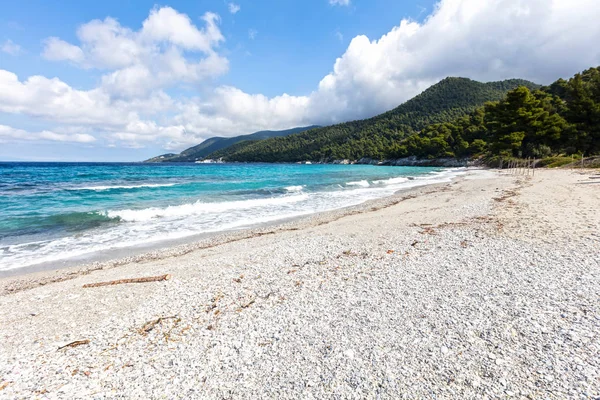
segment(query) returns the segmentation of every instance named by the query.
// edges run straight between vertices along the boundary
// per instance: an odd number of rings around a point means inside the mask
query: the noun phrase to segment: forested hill
[[[509,90],[522,86],[534,89],[540,86],[528,81],[515,79],[498,82],[482,83],[464,78],[446,78],[412,99],[392,110],[375,117],[309,130],[305,132],[284,137],[269,139],[257,142],[244,142],[223,150],[212,153],[207,157],[214,158],[222,157],[228,161],[272,162],[319,161],[330,161],[336,159],[359,159],[365,157],[376,159],[386,159],[397,153],[399,142],[432,124],[450,121],[472,112],[486,102],[501,100]]]
[[[488,165],[499,165],[504,161],[516,158],[528,158],[539,161],[539,166],[556,166],[572,162],[574,157],[600,155],[600,68],[591,68],[567,80],[560,79],[548,87],[532,90],[523,86],[510,90],[501,101],[487,103],[473,112],[452,121],[429,125],[417,134],[408,137],[395,144],[389,155],[390,163],[403,163],[405,157],[412,156],[422,159],[463,158],[482,157]]]
[[[178,154],[166,154],[149,159],[145,162],[194,162],[206,158],[209,154],[244,141],[254,141],[290,135],[319,127],[314,125],[306,127],[300,127],[279,131],[261,131],[246,135],[242,135],[230,138],[220,137],[213,137],[208,139],[197,145],[187,149]]]

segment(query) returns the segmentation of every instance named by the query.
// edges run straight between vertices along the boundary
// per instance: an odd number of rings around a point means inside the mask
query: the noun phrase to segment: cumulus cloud
[[[253,40],[255,39],[258,33],[259,32],[255,29],[249,29],[248,34],[249,38]]]
[[[209,101],[194,99],[180,104],[178,114],[173,120],[178,124],[184,126],[188,134],[207,138],[217,133],[227,136],[243,133],[249,133],[263,129],[282,129],[307,123],[307,117],[304,112],[308,108],[309,98],[302,96],[292,96],[285,94],[271,98],[259,94],[251,95],[233,87],[226,86],[215,89],[211,95]]]
[[[155,89],[169,87],[179,82],[194,83],[226,73],[228,69],[228,60],[217,53],[216,47],[225,40],[218,26],[219,20],[218,15],[208,12],[201,16],[205,26],[201,29],[194,25],[189,17],[169,7],[153,8],[139,31],[135,31],[121,25],[116,19],[108,17],[103,20],[93,20],[80,26],[76,33],[81,44],[77,46],[55,37],[47,38],[42,55],[47,59],[55,61],[70,61],[84,68],[93,68],[113,70],[102,77],[103,88],[113,94],[127,97],[144,96]],[[205,57],[193,61],[183,55],[184,52],[200,53]]]
[[[123,27],[115,20],[92,21],[78,29],[81,53],[66,46],[61,59],[89,68],[109,69],[98,87],[90,90],[76,90],[60,79],[35,76],[21,80],[13,73],[0,70],[0,111],[24,114],[58,123],[91,126],[95,136],[130,146],[158,143],[166,148],[177,150],[213,135],[232,136],[264,129],[280,129],[315,123],[325,124],[367,117],[389,110],[447,76],[462,76],[483,81],[519,77],[545,84],[600,63],[600,52],[595,50],[600,39],[600,3],[596,0],[442,0],[423,22],[403,20],[380,38],[372,39],[362,35],[356,36],[311,93],[305,96],[282,95],[273,97],[246,93],[234,87],[224,86],[199,91],[198,97],[170,97],[161,89],[171,85],[196,83],[227,70],[227,61],[215,51],[223,38],[218,26],[218,16],[205,13],[203,29],[196,28],[187,16],[168,8],[154,9],[138,31]],[[200,53],[202,59],[190,61],[188,52]],[[52,54],[62,54],[57,41]]]
[[[48,60],[57,61],[67,60],[76,63],[80,63],[84,61],[84,53],[78,46],[72,45],[56,37],[49,37],[44,42],[44,49],[42,56]]]
[[[354,38],[343,55],[336,60],[332,71],[320,81],[317,88],[308,96],[285,96],[269,99],[259,95],[249,95],[230,88],[218,88],[210,103],[219,105],[219,126],[224,130],[246,116],[256,122],[267,120],[272,124],[264,126],[276,128],[312,123],[325,124],[372,116],[395,107],[447,76],[461,76],[483,81],[498,80],[517,77],[545,84],[600,63],[600,52],[592,50],[600,39],[600,26],[592,21],[600,17],[600,3],[592,0],[563,0],[532,0],[525,3],[519,0],[443,0],[423,23],[405,20],[378,39],[372,40],[362,34]],[[278,108],[263,107],[271,100],[278,102]],[[202,119],[211,115],[205,111]]]
[[[229,4],[228,2],[228,7],[229,11],[231,14],[235,14],[241,10],[241,9],[240,5],[236,4],[232,2],[230,2]]]
[[[5,53],[14,56],[19,54],[22,50],[21,46],[15,43],[12,40],[8,39],[0,46],[0,50]]]
[[[591,50],[600,39],[600,25],[593,23],[600,15],[600,3],[593,0],[532,0],[525,2],[518,0],[443,0],[423,23],[405,20],[378,40],[371,40],[365,36],[355,36],[344,54],[336,60],[333,71],[321,80],[317,91],[312,95],[311,102],[317,111],[327,104],[334,104],[333,113],[339,120],[370,115],[393,107],[417,94],[430,85],[448,76],[462,76],[484,81],[517,77],[547,83],[559,77],[569,75],[600,62],[600,52]]]
[[[48,79],[42,76],[32,76],[24,81],[20,81],[17,75],[8,71],[0,70],[0,111],[11,113],[21,113],[64,123],[87,124],[118,124],[124,119],[129,119],[127,107],[120,108],[106,93],[99,89],[85,91],[77,90],[57,78]]]
[[[54,141],[63,142],[86,143],[94,142],[97,139],[91,135],[84,133],[77,133],[71,134],[57,133],[52,131],[46,130],[39,132],[30,132],[4,125],[0,125],[0,138],[7,138],[19,141]]]
[[[50,79],[40,76],[33,76],[21,82],[17,75],[0,69],[0,112],[22,114],[56,123],[74,125],[74,129],[62,128],[63,137],[80,138],[84,136],[74,136],[72,131],[88,130],[99,134],[108,139],[119,139],[125,142],[139,141],[145,143],[152,141],[164,142],[176,140],[182,143],[191,143],[202,138],[197,136],[186,138],[184,129],[176,126],[162,126],[150,118],[154,118],[159,114],[175,110],[176,104],[168,95],[160,91],[155,92],[150,96],[138,99],[114,99],[105,91],[99,88],[86,91],[75,89],[57,78]],[[13,134],[12,138],[19,138]],[[46,139],[51,138],[46,134]]]

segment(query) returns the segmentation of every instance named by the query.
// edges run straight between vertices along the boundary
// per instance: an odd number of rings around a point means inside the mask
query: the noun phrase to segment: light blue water
[[[457,171],[414,167],[386,167],[355,165],[241,164],[143,164],[65,163],[0,163],[0,271],[50,263],[60,266],[65,260],[92,258],[95,253],[195,236],[199,234],[245,228],[271,221],[359,204],[367,200],[386,196],[404,188],[447,180]]]

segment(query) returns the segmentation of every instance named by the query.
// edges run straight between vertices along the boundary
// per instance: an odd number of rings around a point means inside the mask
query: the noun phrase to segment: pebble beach
[[[494,398],[541,399],[598,399],[600,395],[600,181],[597,170],[537,170],[533,176],[471,169],[451,182],[415,188],[349,208],[315,215],[275,225],[208,238],[198,242],[104,263],[0,279],[0,399],[297,399],[422,399],[471,399]],[[170,274],[166,281],[83,288],[84,284]]]

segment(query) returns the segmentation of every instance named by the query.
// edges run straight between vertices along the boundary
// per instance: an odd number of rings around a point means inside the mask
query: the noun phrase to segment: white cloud
[[[335,35],[337,39],[341,42],[343,42],[344,38],[343,34],[338,30],[336,30]]]
[[[329,4],[331,5],[335,5],[346,6],[350,5],[350,0],[329,0]]]
[[[15,56],[21,53],[22,49],[21,46],[15,43],[12,40],[8,39],[0,46],[0,50],[5,53],[11,55]]]
[[[88,124],[104,124],[119,123],[123,119],[128,119],[128,113],[126,109],[120,110],[115,101],[114,104],[108,95],[99,89],[84,91],[74,89],[64,82],[56,78],[51,79],[41,76],[33,76],[22,82],[18,78],[16,74],[0,69],[0,111],[11,113],[22,113],[32,116],[65,123]]]
[[[30,132],[20,129],[16,129],[12,127],[4,125],[0,125],[0,138],[11,139],[18,141],[52,141],[65,142],[86,143],[90,143],[96,140],[93,136],[85,133],[75,133],[71,134],[57,133],[52,131],[46,130],[39,132]]]
[[[590,51],[600,39],[600,26],[592,21],[600,17],[600,3],[593,0],[531,0],[526,3],[520,0],[443,0],[422,24],[406,19],[378,40],[371,41],[365,36],[354,37],[344,55],[336,60],[333,71],[320,82],[318,91],[314,93],[311,102],[316,108],[315,113],[327,104],[335,104],[332,114],[342,119],[368,116],[393,107],[415,95],[430,85],[448,76],[463,76],[485,81],[517,77],[548,83],[559,77],[569,75],[600,62],[600,52]]]
[[[56,37],[51,37],[44,40],[45,47],[42,56],[48,60],[57,61],[67,60],[76,63],[81,63],[84,59],[84,53],[78,46],[72,45]]]
[[[231,14],[235,14],[241,10],[241,9],[240,5],[236,4],[232,2],[230,2],[229,4],[228,2],[228,7],[229,11]]]
[[[249,38],[252,40],[254,40],[256,37],[258,33],[259,32],[255,29],[249,29],[248,34]]]
[[[219,15],[209,12],[205,13],[202,19],[206,25],[204,29],[200,30],[193,24],[187,15],[179,13],[175,10],[169,7],[165,7],[152,10],[149,17],[144,21],[142,30],[140,33],[142,40],[150,39],[155,42],[160,42],[177,45],[187,50],[195,50],[207,53],[212,53],[215,45],[224,40],[223,36],[218,27]]]
[[[87,68],[108,69],[99,86],[90,90],[75,89],[59,79],[34,76],[21,80],[14,73],[0,70],[0,111],[26,115],[57,124],[89,127],[94,136],[114,144],[134,147],[154,143],[175,151],[213,135],[232,136],[264,129],[280,129],[315,123],[324,124],[371,116],[393,108],[447,76],[463,76],[483,81],[519,77],[546,84],[600,63],[600,51],[595,50],[600,39],[600,3],[596,0],[442,0],[422,23],[405,19],[376,41],[362,35],[356,36],[311,93],[305,96],[282,95],[273,97],[246,93],[234,87],[225,86],[197,91],[199,98],[171,97],[160,88],[183,84],[195,84],[227,71],[228,61],[217,53],[216,48],[223,39],[214,14],[205,14],[203,30],[194,27],[189,18],[171,9],[154,9],[138,32],[122,26],[116,20],[92,21],[78,29],[82,58],[76,50],[64,52],[62,58]],[[189,52],[202,56],[193,60],[189,59]]]
[[[84,68],[93,68],[113,70],[102,77],[103,88],[116,96],[145,96],[154,89],[169,87],[179,82],[194,83],[226,73],[229,67],[227,59],[217,54],[216,47],[225,40],[218,26],[219,20],[218,15],[208,12],[201,17],[205,27],[198,29],[187,16],[169,7],[153,8],[139,31],[135,31],[123,26],[116,20],[110,17],[103,20],[94,20],[84,24],[77,29],[77,36],[82,45],[76,46],[53,36],[45,41],[43,56],[49,60],[74,62]],[[205,57],[191,61],[183,52],[200,53]]]
[[[521,0],[442,0],[423,24],[406,19],[376,41],[362,35],[354,38],[343,55],[336,60],[332,71],[323,78],[315,91],[306,97],[287,96],[279,99],[280,106],[276,112],[266,111],[258,106],[269,100],[258,96],[249,96],[254,105],[246,105],[247,114],[260,120],[260,115],[268,115],[274,128],[289,126],[299,123],[316,123],[325,124],[371,116],[393,108],[447,76],[462,76],[483,81],[498,80],[516,77],[532,80],[541,83],[549,83],[560,77],[567,77],[586,68],[600,64],[600,51],[593,51],[600,40],[600,25],[594,22],[600,17],[600,3],[594,0],[531,0],[525,3]],[[221,104],[219,116],[227,120],[240,118],[240,111],[230,115],[230,108],[221,105],[226,102],[239,103],[240,94],[229,90],[218,90],[214,104]],[[221,119],[221,127],[227,125]]]

